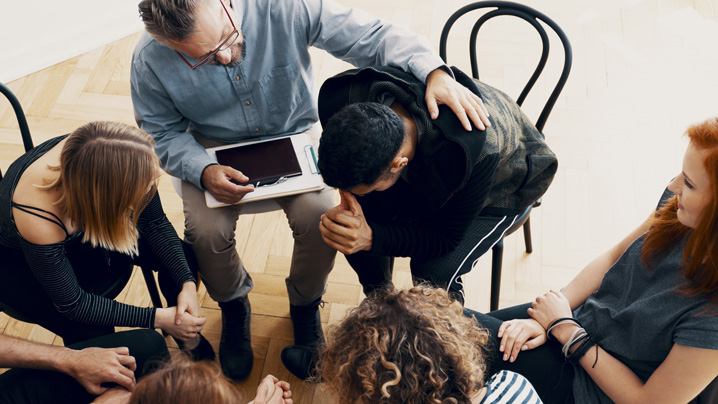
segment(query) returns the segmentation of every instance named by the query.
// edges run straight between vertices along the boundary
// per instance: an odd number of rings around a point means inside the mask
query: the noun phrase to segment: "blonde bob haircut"
[[[154,141],[146,132],[122,123],[99,121],[86,124],[78,128],[69,135],[61,152],[59,167],[50,167],[60,172],[57,179],[41,187],[60,194],[56,203],[60,211],[68,215],[74,225],[84,232],[83,241],[95,246],[131,255],[138,255],[137,241],[139,236],[136,226],[141,212],[147,205],[157,190],[154,185],[148,195],[147,187],[155,177],[159,161],[154,151]]]

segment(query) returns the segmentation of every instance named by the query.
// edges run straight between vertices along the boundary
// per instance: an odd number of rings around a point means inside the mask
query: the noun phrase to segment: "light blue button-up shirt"
[[[131,94],[138,126],[155,138],[157,152],[165,170],[169,173],[202,188],[200,180],[203,169],[214,162],[189,132],[197,132],[206,137],[229,143],[303,132],[318,120],[313,69],[308,48],[314,46],[358,67],[373,65],[392,65],[412,73],[425,83],[428,73],[444,64],[423,38],[381,20],[369,18],[365,13],[324,0],[235,0],[233,4],[246,40],[246,56],[238,66],[206,65],[192,71],[173,50],[159,43],[146,33],[142,36],[133,53],[131,77]]]

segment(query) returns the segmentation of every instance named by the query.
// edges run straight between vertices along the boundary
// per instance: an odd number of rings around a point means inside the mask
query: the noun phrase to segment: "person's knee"
[[[296,200],[292,202],[292,206],[286,212],[290,227],[295,237],[310,234],[319,234],[319,220],[322,215],[335,206],[333,192],[327,192],[326,190],[316,193],[310,193],[299,196]]]
[[[141,329],[137,330],[127,331],[125,336],[130,353],[135,358],[137,365],[137,378],[150,372],[170,359],[169,352],[165,340],[158,332],[148,329]]]
[[[236,225],[236,219],[225,215],[185,215],[185,230],[184,228],[185,241],[194,247],[198,245],[228,245],[233,243],[235,235]]]

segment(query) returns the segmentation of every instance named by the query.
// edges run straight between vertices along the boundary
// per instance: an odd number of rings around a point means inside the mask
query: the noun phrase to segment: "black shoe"
[[[186,350],[182,341],[174,339],[180,349],[182,349],[193,361],[197,361],[208,360],[213,361],[215,358],[215,353],[210,343],[206,339],[206,338],[199,333],[199,344],[194,348],[190,350]]]
[[[286,347],[282,350],[281,359],[285,367],[294,375],[303,380],[314,377],[318,354],[318,347],[324,340],[319,310],[320,299],[307,306],[290,306],[290,314],[294,327],[294,340],[295,344]]]
[[[244,297],[227,302],[220,302],[219,304],[222,314],[222,330],[219,353],[221,366],[224,374],[232,380],[239,381],[246,379],[250,374],[253,364],[253,352],[250,337],[251,308],[248,298]]]
[[[316,366],[318,358],[318,346],[291,345],[284,348],[281,353],[281,361],[288,370],[297,377],[303,380],[311,379],[314,381],[320,381],[316,380]]]

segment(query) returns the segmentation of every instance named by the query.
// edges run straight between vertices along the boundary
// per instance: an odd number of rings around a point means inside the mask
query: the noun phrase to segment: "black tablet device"
[[[240,171],[249,178],[248,183],[240,183],[233,180],[232,182],[242,185],[252,184],[258,186],[272,184],[284,178],[301,175],[302,171],[292,144],[291,138],[282,138],[246,145],[238,144],[232,147],[215,151],[218,164],[230,166]]]

